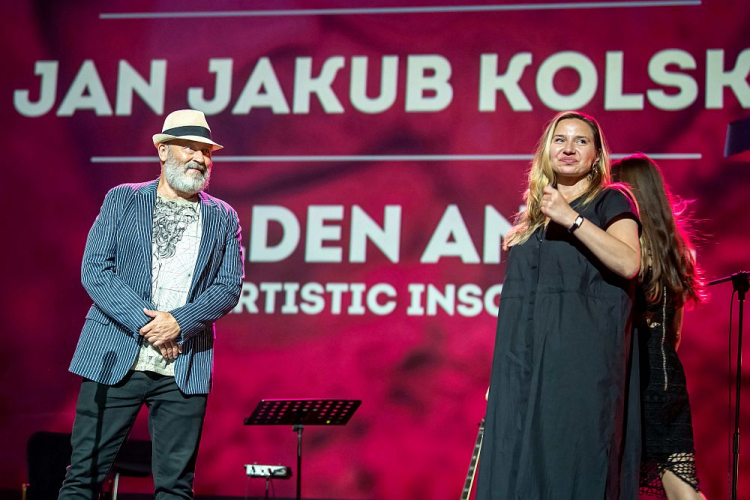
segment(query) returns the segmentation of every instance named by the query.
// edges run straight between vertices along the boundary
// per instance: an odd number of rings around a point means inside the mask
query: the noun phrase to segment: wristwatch
[[[579,215],[578,215],[574,222],[568,230],[571,234],[581,226],[584,220],[583,216]]]

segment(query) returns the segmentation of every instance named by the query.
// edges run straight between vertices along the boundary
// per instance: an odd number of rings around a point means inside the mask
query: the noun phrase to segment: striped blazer
[[[109,191],[88,236],[82,262],[82,284],[94,302],[88,313],[70,367],[71,372],[107,385],[114,385],[124,378],[136,359],[142,340],[138,332],[151,319],[143,313],[143,308],[154,309],[151,299],[152,222],[158,180],[145,183],[120,185]],[[177,341],[184,349],[175,362],[175,380],[184,394],[206,394],[210,391],[213,361],[214,321],[228,313],[237,304],[241,291],[243,272],[240,229],[237,213],[227,203],[203,193],[199,193],[203,228],[195,270],[186,305],[170,311],[182,330]]]

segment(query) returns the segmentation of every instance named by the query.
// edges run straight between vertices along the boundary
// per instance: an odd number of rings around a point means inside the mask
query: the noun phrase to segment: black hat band
[[[165,130],[161,133],[165,134],[170,135],[177,137],[190,135],[203,137],[207,139],[211,140],[211,136],[210,132],[207,128],[200,126],[179,126],[181,127],[176,127]]]

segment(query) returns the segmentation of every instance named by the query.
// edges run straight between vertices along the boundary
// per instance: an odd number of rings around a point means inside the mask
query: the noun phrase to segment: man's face
[[[167,182],[173,189],[190,195],[194,195],[208,187],[211,169],[211,149],[210,145],[195,141],[181,140],[174,140],[164,145],[166,149],[166,158],[163,169]]]

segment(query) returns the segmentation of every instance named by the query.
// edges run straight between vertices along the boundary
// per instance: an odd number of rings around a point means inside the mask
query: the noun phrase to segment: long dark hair
[[[695,254],[688,229],[689,220],[684,213],[685,203],[675,199],[664,180],[659,166],[645,154],[635,154],[614,162],[612,166],[613,180],[629,184],[640,209],[640,218],[642,226],[641,242],[642,262],[639,278],[644,289],[647,300],[653,303],[661,301],[664,286],[679,306],[688,301],[700,302],[704,297],[704,286],[701,270],[696,263]]]

